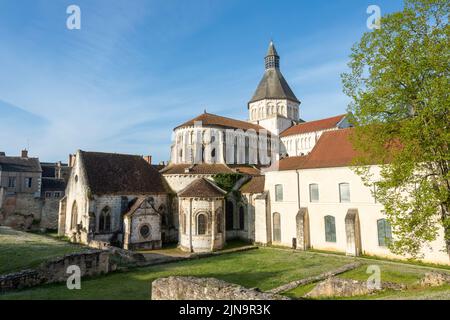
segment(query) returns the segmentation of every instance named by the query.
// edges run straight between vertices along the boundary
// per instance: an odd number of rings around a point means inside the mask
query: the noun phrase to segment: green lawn
[[[30,233],[23,232],[4,227],[0,227],[0,274],[14,272],[29,268],[33,268],[45,261],[66,254],[83,251],[85,247],[59,240],[53,237]]]
[[[64,284],[49,285],[4,295],[0,295],[0,299],[150,299],[150,284],[155,279],[172,275],[178,275],[208,277],[213,277],[248,287],[258,287],[263,290],[267,290],[291,281],[314,275],[333,269],[353,261],[353,258],[320,255],[312,253],[304,253],[268,248],[262,248],[255,250],[228,254],[212,257],[137,269],[127,272],[110,274],[105,276],[83,280],[81,290],[69,291]]]
[[[361,259],[363,264],[359,267],[338,276],[337,277],[362,281],[366,281],[371,274],[366,273],[368,265],[376,265],[380,267],[381,281],[388,282],[392,282],[411,286],[423,277],[425,273],[430,271],[430,269],[414,265],[409,265],[390,262],[385,262],[377,260],[370,261]],[[418,298],[418,299],[447,297],[450,300],[450,285],[445,286],[430,288],[416,288],[403,291],[386,290],[372,295],[341,298],[339,299],[405,299]],[[288,296],[294,298],[300,298],[305,294],[314,288],[315,284],[302,286],[285,293]],[[442,272],[446,272],[444,269]]]
[[[21,291],[0,295],[0,300],[5,299],[149,299],[151,290],[151,282],[157,278],[175,275],[206,277],[213,277],[250,288],[257,287],[263,290],[268,290],[292,281],[316,275],[358,260],[364,264],[360,267],[338,276],[364,281],[370,276],[366,272],[368,264],[380,266],[382,280],[412,285],[431,269],[422,266],[403,264],[379,260],[349,257],[342,255],[326,254],[314,252],[301,252],[291,250],[265,247],[254,250],[225,254],[216,256],[149,267],[132,269],[127,272],[118,272],[103,276],[82,280],[82,289],[71,291],[66,288],[65,283],[42,286]],[[45,236],[14,231],[0,227],[0,273],[34,266],[45,260],[71,252],[83,250],[85,248]],[[450,299],[450,285],[436,288],[412,289],[405,292],[386,291],[373,295],[361,297],[352,297],[352,299],[407,299],[417,298]],[[316,285],[311,284],[283,293],[294,298],[300,298]],[[173,246],[164,250],[178,250]],[[229,246],[234,247],[242,244],[234,243]]]

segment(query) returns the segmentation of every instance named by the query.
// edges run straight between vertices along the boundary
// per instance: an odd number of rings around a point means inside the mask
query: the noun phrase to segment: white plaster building
[[[148,162],[144,167],[142,157],[78,152],[75,158],[65,197],[61,203],[59,232],[82,242],[93,240],[111,241],[122,236],[124,247],[130,249],[145,248],[154,249],[169,241],[177,241],[181,249],[193,252],[215,251],[222,248],[227,240],[236,238],[265,245],[275,244],[302,250],[314,249],[343,252],[349,255],[373,255],[394,258],[407,258],[393,255],[386,244],[395,237],[383,213],[383,206],[376,201],[376,196],[352,170],[351,163],[356,154],[349,140],[352,129],[345,115],[307,122],[299,121],[300,103],[280,72],[279,57],[271,41],[265,61],[265,73],[248,105],[249,122],[205,113],[175,128],[169,164],[158,173]],[[424,254],[424,261],[450,265],[449,254],[443,251],[445,245],[442,229],[438,238]],[[222,190],[216,183],[217,176],[229,176],[238,174],[238,178],[231,190]],[[107,222],[101,222],[105,206],[111,211],[108,232],[100,232]],[[262,148],[258,142],[265,129],[271,133],[267,149]],[[268,163],[259,160],[261,155],[270,159]],[[376,178],[379,168],[372,166]]]
[[[256,216],[262,216],[270,228],[262,226],[255,230],[257,241],[266,244],[274,244],[305,249],[310,248],[345,253],[349,255],[365,254],[400,259],[407,257],[393,255],[387,247],[389,240],[395,237],[383,212],[383,206],[376,201],[376,191],[365,186],[359,176],[352,170],[351,161],[356,155],[349,140],[352,128],[324,132],[309,156],[291,157],[280,160],[278,172],[269,170],[265,173],[265,189],[267,193],[264,198],[270,214],[264,209],[256,209]],[[423,251],[424,261],[435,263],[449,264],[449,255],[444,251],[445,243],[442,230],[440,230],[438,239],[432,243],[429,249]],[[374,183],[379,175],[379,166],[372,166],[371,171],[374,175]]]

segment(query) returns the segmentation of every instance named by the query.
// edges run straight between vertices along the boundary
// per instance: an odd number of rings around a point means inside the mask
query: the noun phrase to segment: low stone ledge
[[[179,277],[173,277],[161,278],[152,282],[152,300],[290,300],[289,298],[269,293],[261,292],[255,289],[248,289],[241,286],[213,278]]]
[[[438,272],[435,271],[431,272],[427,272],[422,279],[417,282],[418,287],[431,287],[440,286],[446,284],[450,284],[450,273]]]
[[[369,286],[366,281],[361,281],[350,279],[346,279],[334,277],[331,277],[317,284],[311,291],[307,293],[304,297],[312,298],[325,297],[347,297],[365,295],[371,294],[379,291],[388,289],[393,290],[398,290],[398,291],[406,289],[406,285],[402,284],[395,283],[389,282],[382,282],[379,288]]]
[[[88,276],[92,276],[100,274],[105,274],[111,271],[111,267],[109,257],[109,252],[100,250],[90,250],[85,252],[70,254],[43,263],[36,269],[25,270],[0,276],[0,293],[17,290],[44,284],[66,281],[70,274],[67,274],[67,268],[72,265],[80,267],[81,277]]]
[[[300,286],[306,285],[312,283],[321,281],[325,279],[330,278],[335,276],[357,268],[362,265],[359,261],[354,263],[348,264],[331,271],[320,274],[316,276],[309,277],[304,279],[297,280],[273,289],[267,291],[271,293],[276,293],[276,294],[288,291],[296,288]]]

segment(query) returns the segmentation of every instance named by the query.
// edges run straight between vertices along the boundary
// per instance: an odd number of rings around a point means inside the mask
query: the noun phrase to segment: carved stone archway
[[[357,209],[349,209],[346,215],[345,220],[345,225],[347,245],[346,248],[346,254],[350,256],[357,256],[361,255],[362,251],[361,236],[359,216]]]
[[[297,245],[296,249],[303,250],[308,250],[310,247],[310,229],[309,216],[308,209],[306,208],[301,208],[296,216],[297,244]]]

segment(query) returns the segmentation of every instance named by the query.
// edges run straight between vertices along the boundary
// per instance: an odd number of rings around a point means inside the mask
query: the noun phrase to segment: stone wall
[[[19,229],[29,230],[34,226],[39,227],[41,216],[43,202],[40,198],[36,198],[32,193],[16,193],[18,194],[5,195],[2,208],[2,213],[0,216],[0,224],[3,225]]]
[[[255,289],[248,289],[241,286],[213,278],[178,277],[169,277],[155,280],[152,284],[152,300],[289,300],[288,298],[273,294],[261,292]]]
[[[80,267],[82,277],[108,273],[113,269],[110,265],[109,256],[109,252],[98,250],[91,250],[82,253],[78,253],[67,255],[63,257],[46,262],[40,265],[37,269],[31,270],[26,270],[19,272],[0,276],[0,292],[11,291],[48,283],[62,282],[66,281],[70,274],[67,274],[67,268],[72,265],[76,265]]]
[[[44,198],[41,216],[40,227],[42,228],[55,230],[58,229],[58,222],[59,204],[60,198]]]

